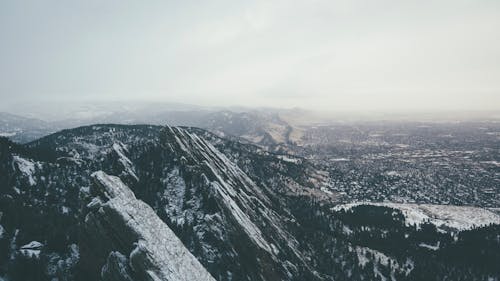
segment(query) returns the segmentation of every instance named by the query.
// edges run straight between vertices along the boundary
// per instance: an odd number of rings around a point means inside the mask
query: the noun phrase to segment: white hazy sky
[[[0,0],[0,97],[5,103],[44,99],[156,100],[204,105],[233,105],[313,108],[338,111],[388,110],[500,110],[500,0],[358,0],[252,1],[219,0],[205,1],[172,1],[92,0],[88,1],[56,0]]]

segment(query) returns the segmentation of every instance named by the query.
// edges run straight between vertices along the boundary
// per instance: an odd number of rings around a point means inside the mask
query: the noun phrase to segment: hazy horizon
[[[16,104],[58,101],[89,102],[101,103],[115,100],[126,102],[162,102],[214,107],[239,107],[301,108],[329,113],[348,112],[358,113],[371,112],[401,113],[408,112],[487,112],[500,110],[500,2],[490,0],[430,1],[319,1],[254,1],[179,2],[161,1],[142,2],[126,1],[1,1],[0,6],[0,96],[3,107],[15,112]]]
[[[110,117],[116,118],[120,116],[126,118],[132,116],[143,123],[155,116],[177,111],[190,112],[194,114],[225,111],[255,113],[261,116],[268,114],[276,114],[290,122],[303,125],[326,122],[377,121],[435,122],[500,121],[500,110],[477,111],[473,110],[417,110],[413,111],[403,110],[396,111],[378,110],[371,110],[361,111],[308,109],[300,107],[240,106],[206,106],[194,104],[144,101],[139,100],[133,101],[116,100],[100,101],[93,100],[81,101],[59,101],[30,102],[6,105],[0,103],[0,113],[7,113],[23,117],[33,118],[51,122],[56,122],[74,119],[94,123],[105,122]]]

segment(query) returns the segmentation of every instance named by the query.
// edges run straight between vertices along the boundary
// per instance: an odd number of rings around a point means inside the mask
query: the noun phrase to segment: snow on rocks
[[[99,200],[93,200],[90,212],[85,219],[88,230],[93,233],[99,231],[98,236],[109,239],[107,245],[111,244],[115,251],[126,254],[126,249],[133,248],[129,257],[129,264],[133,271],[141,276],[147,276],[147,280],[183,281],[192,280],[215,280],[185,247],[179,239],[167,225],[159,218],[151,207],[142,201],[137,199],[131,190],[117,177],[108,175],[101,171],[91,174],[95,182],[95,188],[93,192],[99,196]],[[111,227],[102,228],[95,230],[95,226],[111,224]],[[115,257],[121,257],[117,253]]]
[[[203,182],[209,189],[209,195],[214,197],[220,215],[225,226],[224,235],[237,233],[239,237],[230,243],[237,243],[252,244],[252,248],[259,252],[260,262],[267,263],[265,271],[280,271],[283,276],[296,274],[299,266],[308,266],[298,247],[299,243],[282,225],[281,219],[272,207],[273,203],[263,189],[258,185],[238,166],[212,144],[196,133],[183,128],[166,126],[162,131],[160,138],[164,147],[177,161],[181,161],[183,165],[196,167],[203,176]],[[279,261],[278,253],[289,253],[290,266],[286,266]],[[221,236],[214,231],[216,236]]]
[[[334,211],[347,210],[356,206],[365,205],[379,206],[393,208],[401,211],[405,217],[405,223],[409,226],[414,225],[419,226],[424,223],[428,222],[434,224],[438,229],[445,230],[449,229],[461,231],[476,228],[492,224],[500,224],[500,215],[486,209],[475,207],[444,205],[418,204],[384,203],[360,202],[338,205],[333,208]]]
[[[438,241],[436,245],[432,245],[424,243],[419,243],[419,245],[417,246],[424,248],[434,251],[436,251],[440,249],[440,241]]]
[[[94,181],[101,189],[96,191],[103,191],[102,196],[105,198],[131,198],[135,199],[134,193],[117,177],[108,175],[102,171],[99,171],[92,174]]]
[[[27,244],[22,246],[19,250],[21,254],[26,256],[29,257],[34,257],[38,258],[40,254],[41,250],[44,245],[41,243],[37,241],[31,241],[31,242]]]
[[[124,154],[128,151],[126,147],[123,143],[119,142],[118,142],[113,144],[113,150],[117,153],[119,162],[123,165],[124,168],[126,173],[133,177],[134,179],[138,181],[139,179],[136,174],[133,166],[132,161]]]
[[[269,243],[263,236],[261,231],[252,219],[252,215],[258,215],[250,213],[255,211],[254,205],[262,205],[268,203],[268,199],[257,185],[235,164],[208,142],[194,134],[180,128],[166,126],[166,133],[170,144],[177,144],[180,151],[187,153],[183,157],[189,158],[192,162],[203,163],[210,172],[212,178],[210,185],[220,199],[228,215],[232,216],[254,244],[272,255],[273,252]],[[258,214],[260,217],[269,218],[266,214]],[[269,224],[276,225],[274,222]]]
[[[267,241],[264,239],[260,230],[241,209],[235,201],[231,198],[229,194],[224,190],[227,190],[223,188],[216,182],[212,182],[212,186],[218,193],[221,197],[224,203],[228,206],[230,211],[235,219],[242,227],[245,232],[254,243],[266,251],[271,253],[271,248]]]
[[[14,155],[13,158],[18,168],[28,179],[31,186],[35,185],[36,183],[34,176],[35,170],[35,163],[29,160],[16,155]]]

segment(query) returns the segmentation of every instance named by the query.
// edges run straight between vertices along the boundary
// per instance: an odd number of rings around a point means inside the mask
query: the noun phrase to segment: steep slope
[[[193,245],[192,250],[215,274],[221,280],[230,279],[232,275],[256,280],[295,278],[306,276],[310,279],[314,278],[298,251],[298,243],[286,228],[287,221],[293,221],[291,215],[285,213],[279,214],[274,211],[280,207],[275,206],[262,188],[257,185],[237,166],[211,144],[197,135],[181,128],[167,127],[162,131],[161,140],[162,147],[156,154],[160,161],[152,164],[161,171],[174,171],[166,174],[156,174],[149,178],[159,178],[161,183],[159,186],[153,182],[146,184],[151,188],[157,187],[144,197],[150,199],[153,206],[167,206],[161,216],[177,228],[190,229],[194,230],[194,235],[182,235],[187,245]],[[287,257],[285,261],[277,257]]]
[[[194,280],[214,280],[210,275],[161,219],[155,213],[151,207],[141,201],[136,199],[133,193],[118,177],[110,176],[101,171],[91,174],[95,182],[90,191],[91,196],[95,196],[88,205],[89,212],[85,217],[80,245],[83,260],[88,267],[86,272],[101,272],[101,277],[105,280],[160,280],[171,281]],[[96,269],[92,270],[91,265],[98,265]]]
[[[249,161],[246,166],[255,170],[264,158],[273,165],[266,168],[266,173],[280,175],[274,181],[272,176],[265,179],[274,185],[261,187],[211,144],[186,129],[148,126],[94,125],[60,132],[21,147],[31,153],[20,153],[11,151],[6,169],[11,176],[1,184],[4,203],[0,209],[5,214],[2,223],[5,228],[5,240],[10,250],[4,252],[17,257],[6,257],[9,262],[0,265],[9,276],[25,262],[17,250],[31,241],[39,241],[42,245],[38,259],[34,260],[27,257],[27,263],[53,267],[47,277],[66,274],[71,281],[74,272],[81,272],[75,278],[83,278],[81,273],[94,274],[72,263],[61,263],[75,253],[80,253],[79,226],[87,212],[81,198],[92,184],[90,175],[95,171],[102,170],[109,174],[117,175],[133,190],[137,197],[150,205],[217,280],[269,280],[306,279],[313,280],[315,275],[298,251],[298,244],[289,230],[297,227],[291,214],[281,207],[276,195],[288,190],[284,183],[292,183],[295,179],[285,177],[289,168],[296,164],[287,162],[280,164],[282,160],[253,149],[245,149]],[[229,142],[211,135],[212,141],[221,147],[226,147],[228,155],[234,156],[244,151],[233,142]],[[110,256],[111,267],[124,258],[117,254]],[[84,255],[78,255],[80,265],[85,263]],[[307,176],[296,176],[299,181]],[[253,164],[251,159],[261,159]],[[301,185],[295,182],[294,189]],[[21,217],[15,214],[22,210]]]

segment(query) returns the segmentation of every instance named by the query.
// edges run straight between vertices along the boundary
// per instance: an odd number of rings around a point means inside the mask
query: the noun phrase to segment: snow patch
[[[389,171],[384,174],[391,177],[398,177],[401,175],[396,171]]]
[[[346,158],[330,158],[330,161],[335,162],[343,162],[350,161],[350,159]]]
[[[438,241],[436,245],[432,245],[424,243],[420,243],[418,246],[420,247],[430,249],[428,250],[436,251],[440,249],[440,241]]]
[[[483,208],[462,206],[442,205],[420,204],[383,203],[361,202],[345,204],[335,206],[332,210],[337,211],[344,210],[348,210],[356,206],[367,205],[387,207],[400,210],[405,217],[405,223],[409,226],[415,225],[418,227],[426,222],[434,224],[440,230],[452,229],[460,231],[477,228],[491,224],[500,224],[500,216],[492,211]]]
[[[279,155],[276,157],[286,162],[297,164],[300,163],[300,159],[292,158],[288,156],[284,155]]]

